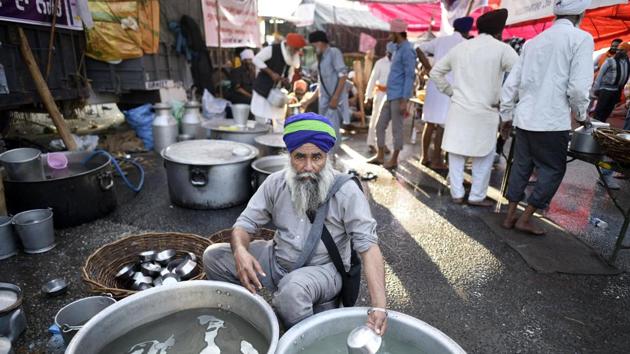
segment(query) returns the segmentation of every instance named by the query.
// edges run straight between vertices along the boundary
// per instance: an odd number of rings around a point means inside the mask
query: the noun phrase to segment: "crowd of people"
[[[373,156],[367,161],[391,169],[396,168],[404,145],[403,122],[409,114],[409,99],[416,96],[418,77],[429,76],[422,117],[423,123],[420,163],[435,170],[447,170],[452,200],[458,204],[467,203],[474,206],[491,206],[487,193],[492,169],[510,135],[515,135],[514,168],[509,183],[510,212],[504,226],[538,234],[542,232],[531,225],[530,218],[536,210],[547,208],[565,173],[569,133],[575,126],[571,120],[589,126],[592,118],[605,123],[619,102],[626,100],[625,87],[630,75],[629,44],[617,39],[613,41],[609,50],[593,61],[594,45],[592,36],[578,28],[590,0],[561,0],[553,6],[557,18],[552,27],[527,42],[519,38],[503,41],[502,35],[508,16],[507,10],[501,9],[486,13],[476,20],[477,35],[470,34],[475,22],[470,16],[454,20],[454,34],[413,45],[407,38],[407,24],[399,18],[390,22],[390,39],[386,46],[386,55],[376,61],[365,89],[365,103],[371,107],[367,144]],[[311,85],[299,77],[300,52],[307,44],[307,39],[295,32],[264,48],[256,56],[250,48],[240,52],[241,66],[232,73],[233,102],[251,104],[251,111],[257,122],[281,126],[286,118],[298,111],[318,113],[332,122],[336,135],[350,126],[353,116],[357,115],[357,88],[352,82],[354,72],[349,71],[341,51],[331,45],[326,32],[314,31],[307,37],[316,54],[316,81]],[[518,220],[514,213],[517,204],[524,196],[524,189],[533,180],[539,181],[528,201],[529,208]],[[270,98],[275,90],[282,87],[291,88],[289,106],[275,105]],[[472,186],[467,198],[464,186],[464,171],[467,161],[472,161]],[[608,187],[620,188],[616,178],[623,177],[606,171],[603,176]],[[340,138],[330,152],[335,156]],[[630,112],[624,125],[630,129]]]

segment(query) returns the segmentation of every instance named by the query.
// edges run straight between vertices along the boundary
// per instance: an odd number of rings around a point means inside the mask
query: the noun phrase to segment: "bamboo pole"
[[[365,88],[363,76],[363,70],[361,62],[362,61],[356,60],[353,63],[353,67],[355,74],[354,82],[357,89],[358,100],[359,102],[359,107],[361,114],[361,127],[365,127],[366,123],[365,119],[365,115],[364,98]]]
[[[217,31],[218,50],[219,66],[219,96],[223,98],[223,91],[222,87],[223,75],[222,71],[223,67],[223,59],[222,46],[221,29],[220,8],[219,4],[219,0],[216,0],[215,4],[216,6]]]
[[[49,40],[48,55],[47,63],[46,68],[46,74],[45,79],[48,80],[52,66],[52,52],[54,44],[55,33],[56,25],[57,15],[56,15],[58,7],[60,6],[59,1],[61,0],[55,0],[52,11],[51,31]]]
[[[20,43],[20,50],[26,65],[34,81],[36,89],[41,98],[43,103],[51,117],[64,143],[68,150],[77,150],[77,145],[68,128],[59,110],[38,66],[32,52],[26,36],[22,28],[18,27],[18,32]]]

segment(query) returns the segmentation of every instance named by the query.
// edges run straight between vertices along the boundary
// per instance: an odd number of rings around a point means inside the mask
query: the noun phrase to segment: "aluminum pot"
[[[277,155],[289,153],[288,152],[286,145],[283,139],[283,134],[279,133],[274,133],[257,136],[255,139],[256,146],[260,151],[259,157]]]
[[[256,160],[257,161],[252,162],[252,168],[254,171],[253,185],[256,190],[264,181],[268,176],[275,172],[281,171],[288,165],[289,159],[287,155],[276,155],[274,156],[266,156]]]
[[[594,138],[593,133],[596,128],[592,127],[587,128],[582,126],[573,131],[571,136],[570,149],[575,152],[587,154],[594,154],[601,155],[602,151],[598,143]]]
[[[61,330],[65,343],[68,344],[80,329],[94,316],[116,302],[113,298],[106,296],[93,296],[77,300],[65,306],[58,311],[55,317],[55,323]]]
[[[13,149],[0,154],[0,162],[6,169],[9,179],[19,181],[33,181],[42,180],[44,175],[41,154],[39,150],[31,148],[19,148],[17,149]]]
[[[297,324],[284,334],[278,344],[276,354],[298,354],[303,348],[315,345],[328,337],[344,333],[348,334],[354,329],[366,323],[368,307],[352,307],[325,311],[315,315]],[[409,344],[411,353],[415,349],[420,353],[445,354],[466,353],[463,349],[454,341],[442,332],[419,319],[394,311],[388,311],[388,329],[384,338],[385,342],[390,338]],[[345,348],[347,343],[340,343],[340,347]]]
[[[108,214],[116,208],[117,204],[116,195],[114,189],[114,178],[110,157],[102,154],[97,155],[86,161],[92,154],[91,152],[64,152],[69,162],[67,168],[62,170],[52,170],[48,166],[44,167],[46,178],[30,182],[8,180],[4,182],[8,213],[16,214],[26,210],[41,209],[51,207],[55,215],[54,219],[55,227],[60,228],[74,226],[100,218]]]
[[[211,139],[233,141],[252,145],[256,146],[255,138],[262,135],[269,133],[270,127],[269,125],[261,124],[253,122],[248,122],[246,126],[237,126],[233,120],[211,120],[203,123],[202,125],[208,132],[207,136]]]
[[[0,216],[0,260],[2,260],[13,256],[17,254],[18,250],[18,246],[12,222],[12,217],[6,216]]]
[[[269,343],[268,354],[275,353],[279,335],[279,328],[277,319],[269,304],[259,295],[253,295],[244,288],[240,286],[223,282],[198,280],[154,288],[140,292],[130,296],[107,308],[95,316],[79,331],[66,349],[66,354],[97,354],[108,344],[117,338],[140,326],[159,319],[179,311],[198,308],[219,308],[228,309],[249,322],[266,338]]]
[[[167,175],[170,198],[173,203],[183,207],[195,209],[217,209],[230,207],[244,203],[250,198],[252,192],[250,163],[258,154],[258,150],[250,145],[230,141],[212,140],[192,140],[174,144],[165,149],[162,154]]]
[[[33,254],[44,253],[56,247],[53,222],[53,210],[49,208],[47,209],[37,209],[25,211],[17,214],[13,217],[13,224],[24,248],[25,253]]]
[[[7,337],[10,341],[14,341],[26,329],[27,323],[22,307],[22,290],[16,285],[8,283],[0,283],[0,337]]]

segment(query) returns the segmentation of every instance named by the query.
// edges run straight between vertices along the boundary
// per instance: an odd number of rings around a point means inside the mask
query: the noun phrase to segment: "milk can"
[[[155,116],[152,124],[152,128],[154,141],[154,150],[159,154],[165,148],[172,144],[176,143],[178,134],[178,127],[177,122],[171,113],[171,105],[164,103],[158,103],[153,106],[155,112]]]
[[[186,102],[185,107],[185,111],[183,117],[181,121],[181,125],[182,135],[188,135],[195,139],[200,139],[205,138],[202,133],[204,132],[201,128],[201,119],[200,110],[201,104],[197,101],[192,101]]]

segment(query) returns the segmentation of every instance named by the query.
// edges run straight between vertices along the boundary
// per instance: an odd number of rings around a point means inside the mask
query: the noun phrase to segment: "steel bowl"
[[[191,260],[186,260],[180,264],[175,268],[174,273],[178,275],[182,280],[187,280],[195,276],[196,275],[197,267],[197,263]]]
[[[121,268],[115,276],[115,279],[125,282],[132,280],[136,270],[137,269],[135,264],[130,264]]]
[[[190,252],[186,252],[185,259],[192,260],[193,262],[197,262],[197,257],[194,253]]]
[[[173,273],[171,273],[164,275],[162,278],[162,285],[171,285],[176,284],[181,281],[180,280],[179,276]]]
[[[150,262],[154,260],[156,255],[157,255],[157,252],[153,250],[150,250],[142,252],[139,255],[140,261],[144,263],[146,262]]]
[[[155,287],[163,285],[163,280],[162,276],[159,276],[153,279],[153,286]]]
[[[162,266],[164,266],[168,265],[170,261],[174,259],[176,255],[176,251],[172,249],[167,249],[156,254],[154,260],[154,261],[158,263]]]
[[[68,283],[64,279],[60,278],[56,278],[49,281],[45,283],[42,287],[42,292],[48,296],[56,296],[61,295],[67,292]]]
[[[143,277],[134,281],[131,287],[134,290],[145,290],[145,289],[153,287],[153,278],[149,277]]]
[[[173,259],[166,267],[169,272],[174,272],[177,267],[184,262],[187,261],[187,258],[175,258],[177,259]]]
[[[140,268],[141,272],[146,276],[151,277],[151,278],[159,276],[162,269],[160,265],[153,263],[141,263]]]
[[[617,136],[627,141],[630,141],[630,133],[621,133],[617,134]]]

